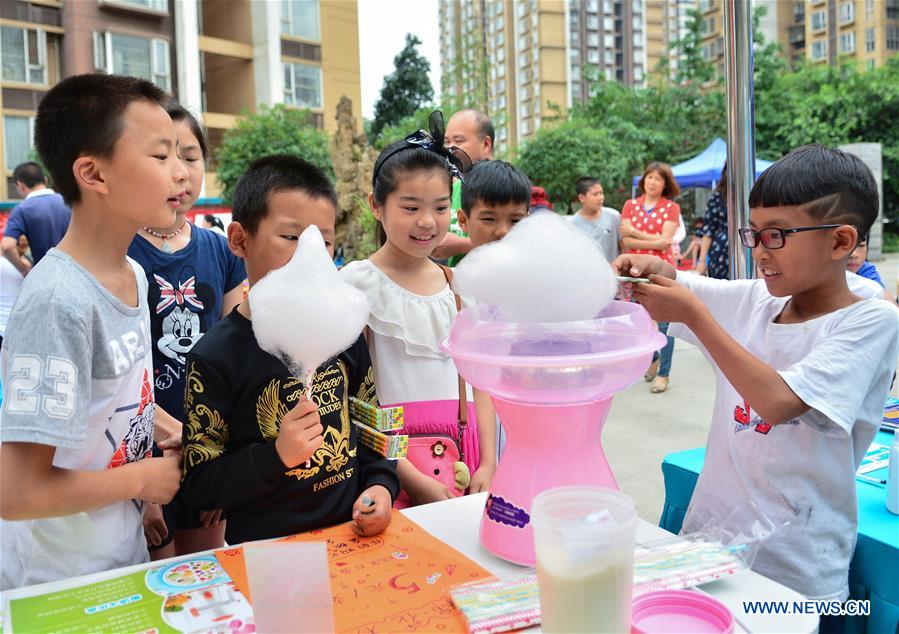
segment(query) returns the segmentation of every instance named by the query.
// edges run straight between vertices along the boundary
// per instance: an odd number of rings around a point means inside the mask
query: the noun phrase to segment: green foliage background
[[[221,197],[226,204],[230,204],[234,186],[253,160],[269,155],[284,154],[298,156],[321,168],[333,181],[334,175],[327,133],[316,128],[309,111],[287,107],[279,104],[272,107],[260,106],[259,112],[243,116],[235,127],[227,131],[216,154],[217,175],[222,187]]]

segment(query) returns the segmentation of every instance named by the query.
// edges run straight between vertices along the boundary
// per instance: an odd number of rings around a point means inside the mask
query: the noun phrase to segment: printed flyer
[[[44,632],[71,633],[91,631],[140,632],[226,632],[239,634],[255,632],[250,605],[214,556],[204,555],[192,558],[166,562],[152,568],[73,588],[10,601],[9,608],[13,632],[40,633]]]

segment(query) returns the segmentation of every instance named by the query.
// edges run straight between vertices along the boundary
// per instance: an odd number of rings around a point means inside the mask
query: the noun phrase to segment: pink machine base
[[[588,404],[549,406],[524,405],[501,400],[494,397],[493,401],[508,438],[506,448],[491,485],[489,506],[507,504],[506,512],[516,506],[529,515],[532,498],[546,489],[569,485],[596,485],[617,490],[618,486],[601,447],[600,434],[611,404],[611,397]],[[506,560],[526,566],[535,566],[533,531],[529,522],[522,527],[519,523],[507,523],[505,515],[485,509],[480,530],[480,541],[489,551]],[[546,443],[546,434],[553,434],[553,442]]]

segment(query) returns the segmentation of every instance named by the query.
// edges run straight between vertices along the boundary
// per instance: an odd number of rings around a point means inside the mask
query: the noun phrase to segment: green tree
[[[430,70],[430,63],[416,49],[422,43],[415,35],[407,34],[405,47],[394,59],[395,72],[385,77],[379,100],[375,105],[374,112],[375,116],[371,128],[371,132],[376,138],[386,126],[393,125],[433,100],[434,93],[428,74]]]
[[[310,112],[279,105],[271,107],[261,106],[259,112],[246,115],[236,126],[225,133],[222,143],[215,155],[218,178],[222,186],[222,199],[229,204],[234,186],[253,160],[269,155],[284,154],[299,156],[312,163],[324,171],[330,178],[334,177],[328,137],[325,132],[316,128]]]
[[[574,183],[579,177],[592,176],[599,178],[609,191],[627,181],[629,176],[627,153],[623,145],[617,141],[609,130],[589,127],[582,121],[568,121],[558,125],[541,128],[536,135],[522,146],[515,164],[536,184],[544,188],[558,210],[564,210],[570,213],[575,199]]]
[[[678,62],[675,78],[676,83],[692,82],[705,83],[712,80],[716,74],[713,64],[702,56],[703,18],[702,13],[697,9],[689,9],[688,14],[687,30],[683,38],[674,42],[670,47],[675,51]]]
[[[831,146],[855,142],[877,142],[882,143],[884,207],[885,215],[893,220],[899,219],[899,127],[895,124],[899,111],[899,58],[893,57],[882,67],[866,71],[861,71],[855,63],[847,63],[838,67],[826,65],[802,65],[796,71],[777,74],[769,86],[756,90],[756,142],[758,156],[779,157],[799,146],[810,143],[820,143]]]

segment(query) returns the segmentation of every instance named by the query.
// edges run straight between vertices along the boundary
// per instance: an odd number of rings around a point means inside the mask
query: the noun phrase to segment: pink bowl
[[[575,404],[592,402],[606,398],[631,385],[643,375],[653,352],[665,345],[665,340],[643,307],[638,304],[614,301],[593,320],[551,323],[508,322],[499,317],[496,307],[480,305],[464,309],[455,319],[450,335],[441,347],[453,357],[460,374],[475,387],[506,401],[545,404]]]
[[[685,590],[650,592],[634,599],[631,634],[731,634],[734,629],[734,619],[728,608],[717,600],[707,595]]]

